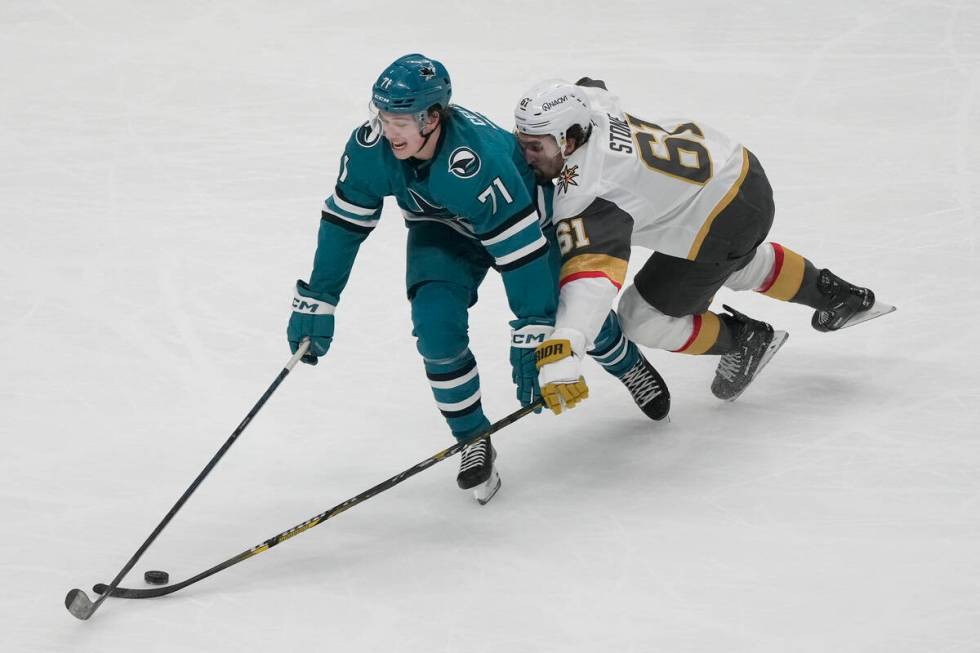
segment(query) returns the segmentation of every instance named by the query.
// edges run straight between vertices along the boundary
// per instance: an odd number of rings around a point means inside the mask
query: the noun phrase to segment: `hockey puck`
[[[162,585],[169,582],[169,575],[166,571],[152,570],[144,572],[144,579],[147,583],[157,585]]]

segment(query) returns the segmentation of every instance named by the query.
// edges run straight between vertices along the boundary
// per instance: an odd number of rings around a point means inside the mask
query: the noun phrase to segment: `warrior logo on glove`
[[[570,329],[555,329],[550,339],[546,340],[535,349],[535,360],[539,373],[539,385],[545,405],[556,414],[560,414],[563,410],[572,408],[588,397],[588,387],[580,371],[581,359],[584,348],[584,338],[580,333]]]
[[[569,340],[550,340],[539,346],[535,350],[535,354],[536,364],[538,368],[549,363],[555,362],[571,355]]]

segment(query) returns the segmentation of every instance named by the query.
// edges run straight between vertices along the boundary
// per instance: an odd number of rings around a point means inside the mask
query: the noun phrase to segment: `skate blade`
[[[731,402],[735,401],[758,377],[762,370],[782,346],[788,338],[788,332],[775,329],[773,338],[762,356],[759,364],[751,380],[740,392],[725,401]]]
[[[895,306],[876,301],[874,305],[869,309],[855,314],[837,330],[847,328],[888,314],[897,310]]]
[[[488,480],[482,484],[473,489],[475,499],[481,505],[486,505],[495,495],[499,490],[502,483],[499,475],[495,467],[494,467]]]

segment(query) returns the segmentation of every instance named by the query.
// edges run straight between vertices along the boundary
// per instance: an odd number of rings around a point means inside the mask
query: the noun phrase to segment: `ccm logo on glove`
[[[324,302],[312,302],[307,299],[300,296],[294,296],[292,306],[294,312],[313,315],[320,314],[332,314],[335,307]]]
[[[552,327],[543,325],[529,325],[517,330],[512,331],[512,339],[511,346],[519,348],[535,348],[539,345],[545,342],[546,338],[550,335],[553,329]]]

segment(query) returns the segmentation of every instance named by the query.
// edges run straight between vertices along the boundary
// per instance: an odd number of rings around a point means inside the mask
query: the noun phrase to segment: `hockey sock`
[[[479,374],[475,359],[468,348],[451,360],[424,360],[425,370],[437,405],[449,426],[455,438],[460,439],[490,425],[482,410]]]
[[[735,331],[738,323],[729,315],[725,314],[721,315],[708,311],[692,317],[691,334],[686,343],[674,352],[695,355],[721,355],[734,350],[735,346]]]
[[[822,302],[822,296],[817,287],[817,279],[820,273],[811,262],[799,254],[776,243],[770,243],[775,256],[772,267],[764,283],[756,291],[779,300],[803,304],[813,307],[818,307],[812,302]]]
[[[593,349],[587,353],[606,371],[619,379],[630,370],[639,360],[639,352],[636,345],[623,334],[616,312],[610,311],[599,333],[596,337]]]

